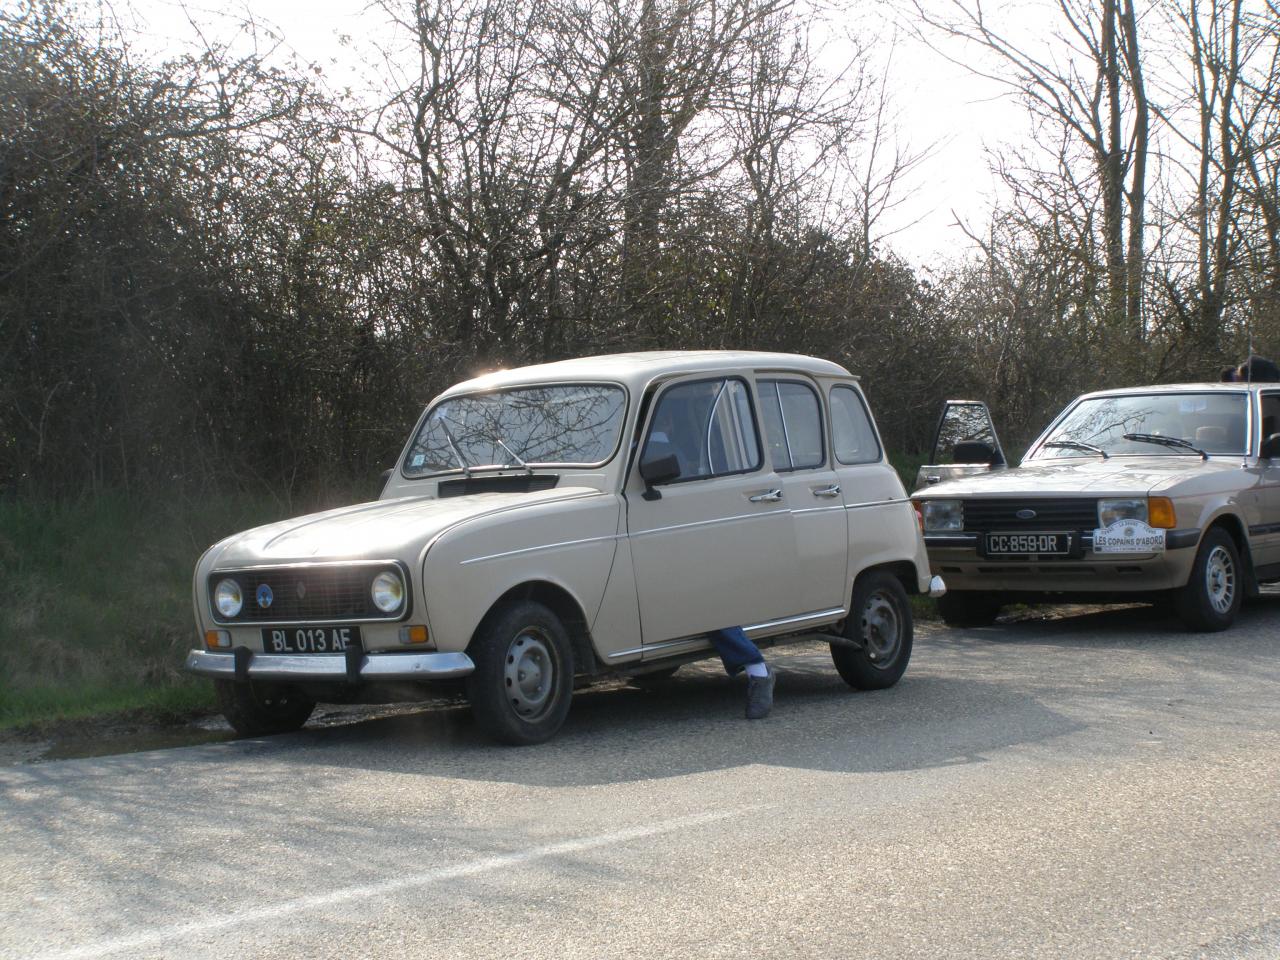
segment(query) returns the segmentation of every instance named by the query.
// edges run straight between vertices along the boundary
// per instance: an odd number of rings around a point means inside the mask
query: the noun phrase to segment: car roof
[[[849,371],[834,362],[796,354],[748,351],[708,350],[704,351],[654,351],[582,357],[535,365],[489,372],[451,387],[445,394],[491,390],[520,385],[554,382],[620,382],[632,389],[640,389],[658,377],[693,373],[743,369],[796,372],[817,376],[851,378]]]

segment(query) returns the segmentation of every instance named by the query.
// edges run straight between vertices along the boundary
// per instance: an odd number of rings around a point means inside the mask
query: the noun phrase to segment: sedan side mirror
[[[1280,458],[1280,433],[1273,433],[1268,436],[1262,441],[1259,455],[1261,459],[1273,459]]]
[[[653,488],[659,485],[671,482],[680,476],[679,458],[674,454],[669,455],[641,461],[639,471],[646,487],[644,498],[650,500],[660,499],[660,494]]]

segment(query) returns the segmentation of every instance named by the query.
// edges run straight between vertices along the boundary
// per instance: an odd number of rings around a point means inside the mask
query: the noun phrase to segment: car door
[[[981,401],[947,400],[935,431],[929,462],[920,468],[916,480],[916,489],[959,477],[1004,468],[1007,464],[987,405]]]
[[[792,561],[792,520],[777,478],[768,467],[761,448],[759,427],[749,384],[743,375],[683,379],[664,385],[655,399],[635,467],[629,473],[626,489],[628,531],[645,646],[722,628],[758,624],[787,615],[792,607],[788,579],[778,576],[778,568]],[[667,462],[673,457],[679,473],[649,487],[641,476],[644,465]]]
[[[1257,488],[1257,516],[1250,517],[1250,538],[1254,564],[1259,568],[1280,566],[1280,460],[1258,458],[1256,466],[1258,479]],[[1262,391],[1259,395],[1260,411],[1258,436],[1251,441],[1256,445],[1251,449],[1258,451],[1269,435],[1280,432],[1280,391]],[[1274,575],[1277,571],[1260,571],[1260,575]]]
[[[763,375],[756,380],[766,449],[792,517],[792,532],[796,562],[788,569],[778,569],[777,575],[792,580],[792,615],[816,614],[845,606],[848,541],[847,525],[840,484],[828,456],[822,401],[815,385],[804,378],[781,375]]]

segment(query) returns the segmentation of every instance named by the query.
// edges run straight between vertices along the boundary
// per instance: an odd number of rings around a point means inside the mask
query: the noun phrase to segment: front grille
[[[1092,530],[1097,527],[1097,500],[1082,498],[971,499],[963,501],[964,530],[973,532],[1000,531],[1074,531]],[[1035,517],[1023,519],[1017,516],[1018,511],[1033,510]]]
[[[238,570],[216,571],[209,576],[208,586],[213,617],[220,623],[312,623],[342,621],[397,620],[406,615],[410,605],[408,578],[400,565],[386,561],[351,564],[324,564]],[[405,599],[400,609],[390,614],[383,613],[372,603],[371,584],[378,573],[389,570],[396,572],[405,584]],[[214,589],[223,579],[233,579],[239,584],[243,598],[243,607],[237,616],[229,619],[222,616],[213,605]],[[270,605],[263,606],[258,599],[264,585],[271,593]]]

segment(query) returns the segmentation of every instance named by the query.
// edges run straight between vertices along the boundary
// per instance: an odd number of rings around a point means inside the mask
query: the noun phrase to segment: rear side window
[[[759,380],[758,385],[766,440],[776,469],[784,471],[819,467],[825,463],[825,456],[820,405],[817,393],[803,382],[780,380]]]
[[[754,416],[746,385],[738,378],[682,383],[670,388],[659,397],[652,420],[643,455],[645,461],[675,454],[680,467],[679,480],[697,479],[753,471],[762,464]]]
[[[835,456],[840,463],[848,465],[879,461],[882,454],[865,405],[859,394],[851,387],[837,386],[831,390],[831,411]]]

